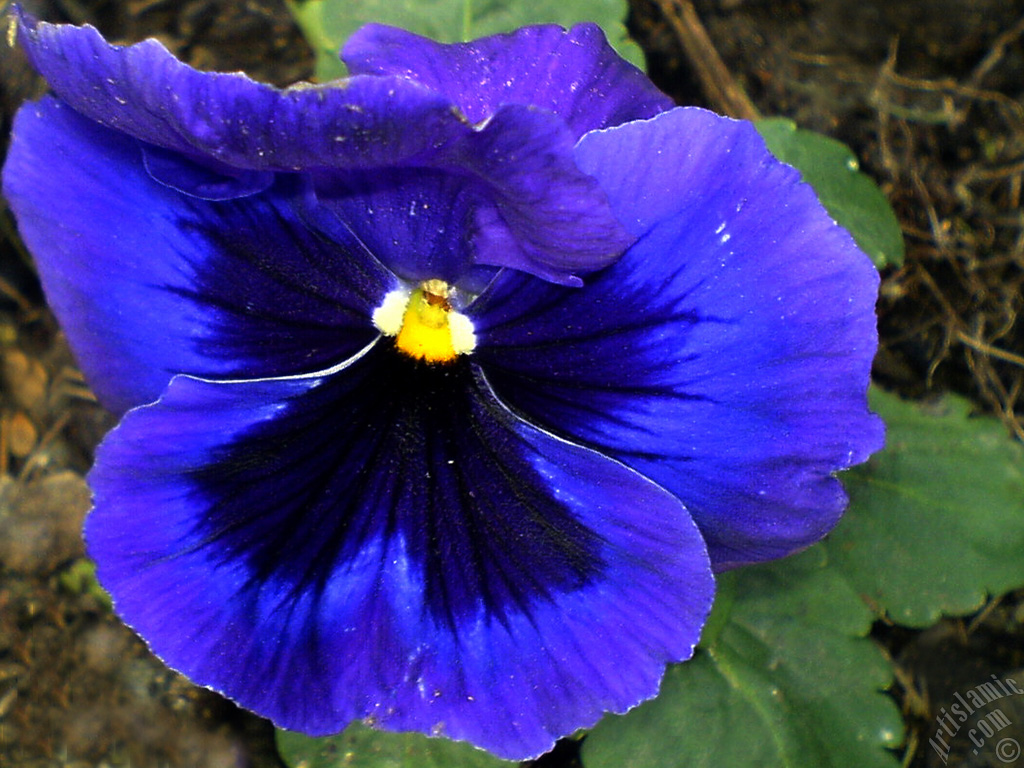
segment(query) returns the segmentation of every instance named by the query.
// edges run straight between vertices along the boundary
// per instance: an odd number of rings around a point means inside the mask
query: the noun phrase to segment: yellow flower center
[[[445,363],[454,361],[460,354],[467,354],[475,348],[476,339],[471,319],[453,309],[449,300],[453,290],[442,280],[432,279],[424,282],[411,292],[401,289],[387,293],[383,303],[373,312],[373,322],[384,335],[396,337],[395,343],[398,349],[410,357],[430,363]]]

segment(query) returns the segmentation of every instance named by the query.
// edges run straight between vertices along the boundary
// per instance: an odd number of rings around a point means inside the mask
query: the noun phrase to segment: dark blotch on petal
[[[351,355],[370,342],[378,333],[369,319],[381,296],[396,285],[395,279],[349,230],[337,225],[327,234],[322,223],[331,213],[317,209],[316,202],[303,192],[301,179],[282,178],[274,188],[276,199],[251,198],[240,202],[211,203],[195,215],[185,212],[176,221],[181,238],[208,244],[208,261],[189,265],[194,271],[186,287],[164,287],[193,305],[211,308],[208,332],[194,341],[198,351],[218,364],[215,370],[191,369],[188,373],[199,376],[249,378],[306,373],[321,370]]]
[[[507,446],[505,432],[513,418],[493,402],[471,394],[480,388],[468,359],[441,366],[414,362],[386,344],[353,369],[316,390],[289,417],[268,422],[245,435],[193,478],[206,498],[218,500],[206,521],[205,541],[221,540],[225,554],[244,550],[257,583],[279,576],[296,583],[321,582],[347,561],[355,560],[368,541],[400,535],[405,541],[411,559],[422,571],[426,602],[437,619],[455,624],[473,617],[481,607],[501,621],[509,609],[529,614],[532,601],[583,587],[601,568],[593,534],[574,519],[565,506],[549,496],[526,457]],[[303,481],[281,490],[273,515],[255,520],[248,511],[266,506],[266,477],[295,477],[297,472]],[[332,411],[333,423],[325,429],[323,412]]]

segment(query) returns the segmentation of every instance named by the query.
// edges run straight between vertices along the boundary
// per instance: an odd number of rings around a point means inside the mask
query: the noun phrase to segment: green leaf
[[[323,82],[345,76],[346,69],[337,56],[341,46],[359,27],[372,22],[391,24],[443,42],[458,42],[486,35],[507,32],[528,24],[556,23],[567,27],[582,21],[594,21],[603,28],[610,42],[621,55],[639,67],[644,68],[643,52],[628,36],[624,23],[629,3],[625,0],[477,0],[342,0],[288,0],[289,7],[317,56],[316,77]]]
[[[970,403],[949,394],[935,404],[908,403],[891,394],[873,391],[870,406],[887,421],[887,447],[864,465],[845,473],[844,480],[851,497],[850,510],[826,543],[832,561],[864,599],[902,626],[927,627],[942,614],[965,614],[979,609],[989,594],[997,595],[1024,585],[1024,447],[1009,438],[1002,423],[990,417],[969,418]]]
[[[700,649],[692,661],[670,669],[658,697],[623,716],[608,716],[598,724],[582,744],[584,768],[690,768],[732,766],[783,766],[787,768],[895,768],[895,758],[883,748],[899,744],[903,726],[894,702],[881,692],[891,681],[891,669],[881,651],[866,636],[874,617],[835,569],[826,568],[826,551],[819,545],[802,554],[782,561],[726,574],[720,578],[720,592]]]
[[[859,170],[859,162],[847,146],[829,137],[804,129],[798,129],[791,120],[780,118],[759,120],[756,125],[771,152],[780,160],[797,168],[814,189],[831,216],[851,233],[858,244],[872,259],[878,268],[903,265],[904,244],[899,223],[887,199],[874,182]]]
[[[399,733],[379,731],[355,722],[339,735],[322,738],[312,738],[298,733],[281,730],[277,730],[277,745],[284,762],[292,768],[515,768],[520,764],[501,760],[464,742],[457,742],[442,738],[431,738],[415,733]]]
[[[95,562],[87,558],[82,558],[75,561],[66,569],[58,574],[58,581],[61,587],[73,594],[90,594],[102,605],[108,609],[112,609],[112,599],[108,592],[102,587],[96,577],[96,567]]]

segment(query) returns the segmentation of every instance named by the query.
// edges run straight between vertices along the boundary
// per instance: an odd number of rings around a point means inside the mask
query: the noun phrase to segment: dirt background
[[[876,381],[911,398],[955,390],[1004,420],[1009,433],[1024,439],[1024,419],[1016,413],[1024,382],[1024,324],[1018,321],[1024,280],[1024,41],[1023,0],[700,0],[633,0],[629,26],[648,55],[653,79],[681,104],[697,104],[735,115],[785,116],[848,143],[893,203],[906,238],[906,264],[885,272],[879,304],[881,347],[875,370]],[[113,766],[206,768],[280,767],[270,725],[168,671],[112,616],[92,581],[78,532],[90,497],[83,479],[96,445],[113,420],[93,400],[48,309],[8,211],[0,212],[0,767]],[[42,0],[23,4],[46,20],[96,24],[112,41],[131,42],[153,35],[200,69],[243,70],[280,86],[311,76],[313,58],[280,0]],[[937,763],[926,743],[936,707],[951,692],[1024,667],[1024,611],[1019,593],[994,597],[981,613],[915,633],[880,621],[874,635],[898,663],[893,695],[905,712],[910,734],[898,758],[919,768]],[[0,49],[0,128],[5,136],[18,103],[42,91],[19,53]],[[565,768],[577,760],[570,744],[541,761],[546,768]],[[948,765],[986,765],[954,750]]]

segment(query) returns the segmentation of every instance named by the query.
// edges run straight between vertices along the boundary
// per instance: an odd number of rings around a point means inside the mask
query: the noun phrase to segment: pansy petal
[[[91,481],[97,500],[87,522],[87,542],[119,612],[169,664],[286,727],[314,734],[333,732],[358,717],[386,729],[413,730],[467,740],[507,758],[529,758],[549,749],[556,738],[594,723],[604,710],[621,711],[656,693],[666,662],[690,657],[714,588],[702,539],[677,499],[621,464],[551,436],[519,420],[494,399],[485,380],[467,359],[450,366],[420,366],[381,342],[357,359],[319,377],[224,383],[176,377],[159,403],[131,411],[101,447]]]
[[[562,147],[568,136],[560,120],[529,107],[514,105],[501,108],[488,121],[487,129],[473,136],[471,157],[484,159],[480,166],[482,175],[491,181],[494,205],[477,207],[475,242],[477,264],[516,268],[556,283],[579,284],[576,275],[593,271],[614,261],[633,240],[609,208],[605,194],[593,177],[569,168]],[[523,140],[527,124],[533,129],[528,142]]]
[[[479,201],[465,178],[434,170],[402,168],[359,172],[314,174],[314,182],[318,201],[326,208],[396,275],[411,283],[437,278],[454,284],[473,264],[473,252],[466,228],[471,225],[474,207]]]
[[[500,397],[535,423],[614,456],[676,494],[695,517],[718,568],[781,556],[821,538],[837,520],[847,502],[834,472],[860,462],[882,445],[883,426],[866,408],[866,390],[876,342],[874,307],[878,276],[868,259],[830,218],[794,170],[772,159],[752,126],[693,109],[678,109],[650,120],[587,135],[577,151],[580,165],[600,179],[624,222],[641,238],[618,263],[589,279],[585,289],[571,292],[506,272],[471,308],[479,342],[475,355]]]
[[[207,159],[192,159],[175,152],[153,145],[140,143],[144,165],[151,176],[157,181],[177,191],[207,200],[220,201],[253,195],[267,190],[274,182],[275,174],[269,171],[237,170],[218,162]]]
[[[614,126],[632,120],[651,117],[675,106],[641,71],[620,57],[607,42],[599,26],[586,22],[567,31],[556,25],[529,26],[513,32],[455,44],[443,44],[395,27],[370,23],[355,33],[344,46],[341,56],[353,74],[394,75],[411,79],[449,97],[474,123],[484,120],[504,104],[530,105],[555,112],[570,125],[576,138],[591,130]]]
[[[612,213],[605,195],[593,178],[578,171],[573,160],[573,142],[560,119],[519,105],[500,108],[483,131],[472,133],[445,151],[453,166],[472,173],[459,175],[426,168],[376,169],[364,172],[316,174],[318,199],[338,214],[388,267],[408,280],[439,278],[454,283],[472,264],[515,268],[554,282],[580,285],[577,275],[592,272],[612,262],[633,240]]]
[[[188,158],[205,157],[243,171],[358,170],[385,168],[419,168],[441,170],[464,180],[481,201],[474,216],[481,264],[529,269],[546,279],[573,284],[576,273],[597,269],[613,261],[629,241],[596,182],[577,168],[570,153],[576,139],[564,122],[553,114],[517,104],[501,109],[484,125],[472,126],[448,98],[406,78],[360,76],[334,84],[281,90],[255,82],[242,74],[201,73],[179,62],[155,39],[126,47],[109,46],[94,28],[44,24],[21,14],[19,30],[29,58],[62,100],[94,121]]]
[[[157,398],[173,374],[183,372],[207,376],[258,377],[320,370],[360,350],[377,333],[368,319],[383,293],[395,286],[395,278],[354,242],[329,242],[316,235],[300,220],[299,192],[288,188],[296,180],[283,178],[266,194],[216,204],[182,194],[155,181],[145,169],[139,143],[87,120],[57,100],[49,97],[18,112],[3,179],[4,192],[17,218],[23,238],[35,256],[47,295],[91,384],[105,405],[118,412]]]
[[[59,98],[90,119],[144,141],[189,156],[207,156],[239,169],[284,171],[326,166],[367,166],[410,158],[430,149],[434,141],[466,126],[447,98],[400,78],[356,78],[335,84],[280,89],[254,81],[242,73],[210,73],[197,71],[179,61],[155,38],[128,46],[110,46],[93,26],[50,25],[18,11],[19,38],[30,61]]]

